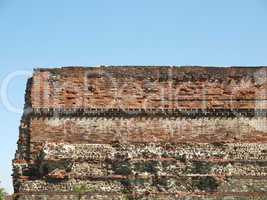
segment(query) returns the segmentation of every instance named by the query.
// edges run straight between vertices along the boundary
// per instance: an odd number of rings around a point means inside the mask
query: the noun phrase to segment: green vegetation
[[[199,189],[203,191],[212,192],[216,191],[219,185],[218,181],[213,177],[196,177],[198,178],[193,178],[193,186],[198,188]]]
[[[136,163],[135,166],[134,165],[136,171],[141,172],[145,172],[153,174],[156,174],[158,170],[157,169],[157,168],[159,164],[159,162],[157,161],[145,161],[147,162],[140,163]]]
[[[122,200],[133,200],[133,197],[129,194],[125,195],[122,197]]]
[[[195,161],[192,164],[192,166],[191,170],[190,170],[192,174],[209,174],[211,170],[212,166],[212,164],[208,162],[202,161]]]
[[[77,195],[78,196],[78,200],[81,200],[83,195],[84,195],[88,192],[92,192],[92,190],[88,188],[85,184],[81,185],[78,185],[74,187],[74,191]]]
[[[132,172],[132,171],[130,163],[129,164],[126,160],[125,162],[122,162],[118,164],[119,163],[114,163],[113,168],[114,172],[117,174],[127,176],[131,174]]]
[[[5,198],[7,194],[3,188],[0,188],[0,200],[5,200]]]

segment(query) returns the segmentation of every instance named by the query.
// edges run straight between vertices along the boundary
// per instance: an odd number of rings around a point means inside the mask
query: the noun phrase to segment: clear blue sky
[[[267,65],[267,0],[223,0],[219,1],[209,0],[95,0],[47,0],[43,1],[31,0],[0,0],[0,79],[1,83],[9,73],[19,70],[31,70],[35,67],[82,65],[89,66],[103,64],[124,65],[122,64],[147,65],[214,65],[218,66],[241,65]],[[8,111],[1,100],[0,109],[1,132],[0,137],[0,179],[3,185],[8,191],[12,191],[11,176],[11,160],[14,156],[18,134],[20,114]],[[14,79],[9,86],[9,99],[16,106],[22,108],[23,106],[26,77],[21,76]]]

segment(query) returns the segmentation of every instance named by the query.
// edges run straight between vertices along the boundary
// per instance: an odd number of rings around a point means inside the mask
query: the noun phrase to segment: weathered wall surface
[[[267,108],[267,97],[266,90],[267,86],[261,74],[266,74],[266,68],[251,68],[247,69],[241,68],[169,68],[160,67],[156,68],[128,67],[108,67],[104,68],[67,68],[63,70],[44,70],[36,71],[34,76],[31,95],[33,108],[75,108],[79,107],[114,108],[200,108],[210,108]]]
[[[267,104],[266,91],[267,85],[266,68],[241,68],[163,67],[122,67],[72,68],[38,69],[28,83],[25,98],[25,112],[22,118],[17,152],[13,164],[14,187],[18,199],[122,199],[195,199],[199,200],[232,199],[267,199]]]
[[[113,143],[117,141],[122,142],[142,142],[146,143],[153,142],[171,142],[175,143],[188,142],[209,143],[216,142],[261,142],[267,142],[267,119],[262,117],[258,118],[245,118],[241,117],[235,118],[199,118],[195,119],[185,118],[149,118],[145,117],[125,118],[111,118],[95,117],[93,118],[71,118],[59,119],[55,118],[37,119],[33,119],[30,124],[31,137],[31,141],[60,141],[86,143]]]

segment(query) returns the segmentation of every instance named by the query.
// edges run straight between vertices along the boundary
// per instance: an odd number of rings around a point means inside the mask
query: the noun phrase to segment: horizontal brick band
[[[198,192],[192,193],[187,192],[173,193],[160,192],[156,193],[147,193],[146,196],[154,195],[165,196],[171,195],[172,196],[182,197],[185,196],[198,197],[202,199],[201,196],[205,196],[205,198],[210,197],[216,197],[220,196],[225,197],[248,197],[248,199],[252,197],[267,197],[267,192],[225,192],[227,193],[219,192],[216,193],[212,192],[211,193],[205,192]],[[71,192],[37,192],[31,191],[33,192],[25,192],[15,193],[18,195],[28,196],[32,195],[37,196],[45,196],[56,195],[60,196],[65,195],[77,195],[77,192],[69,191]],[[86,192],[82,195],[86,196],[87,195],[91,196],[96,194],[100,195],[119,195],[122,193],[114,192]],[[135,193],[136,196],[143,195],[140,193]]]
[[[116,108],[112,108],[108,109],[104,108],[75,108],[71,109],[49,108],[35,108],[33,109],[27,109],[25,112],[25,116],[40,117],[133,117],[138,116],[157,117],[185,117],[192,118],[215,117],[267,117],[267,109],[150,109],[128,108],[124,109]]]

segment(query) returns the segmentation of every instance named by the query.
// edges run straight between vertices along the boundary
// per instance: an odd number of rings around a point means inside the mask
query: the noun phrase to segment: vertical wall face
[[[42,70],[36,71],[34,75],[31,96],[31,102],[33,108],[117,108],[168,108],[172,109],[177,108],[191,109],[202,108],[216,109],[223,108],[266,108],[266,85],[265,81],[266,69],[264,68],[203,68],[141,68],[130,67],[126,68],[111,67],[109,68],[71,68],[48,70]]]
[[[114,67],[80,68],[40,69],[35,71],[27,86],[25,112],[22,118],[17,152],[13,164],[14,187],[18,199],[130,199],[219,199],[267,199],[267,120],[266,116],[267,106],[267,80],[266,76],[267,68],[223,68],[181,67]]]

